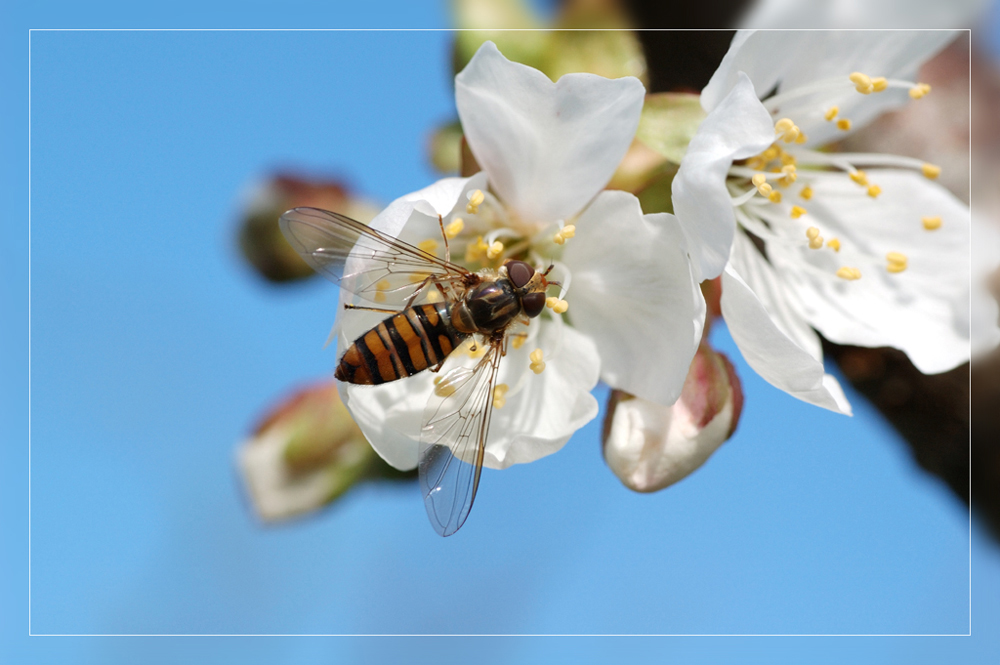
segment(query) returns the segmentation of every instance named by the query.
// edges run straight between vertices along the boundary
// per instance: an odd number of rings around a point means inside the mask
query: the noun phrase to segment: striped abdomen
[[[386,319],[357,339],[344,354],[335,372],[335,377],[339,380],[356,384],[375,385],[411,376],[443,361],[468,335],[457,331],[451,324],[449,306],[444,303],[417,305]]]

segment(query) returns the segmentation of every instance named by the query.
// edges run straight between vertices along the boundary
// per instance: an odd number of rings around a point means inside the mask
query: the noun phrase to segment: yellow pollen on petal
[[[464,228],[464,220],[461,218],[456,218],[445,227],[445,234],[449,239],[453,239],[459,235]]]
[[[494,260],[500,256],[504,250],[504,246],[502,242],[498,241],[494,241],[489,247],[486,253],[487,259]]]
[[[931,90],[931,86],[927,84],[923,83],[917,83],[914,87],[910,88],[909,92],[909,96],[914,99],[919,99],[927,95]]]
[[[423,251],[433,255],[437,249],[439,244],[436,240],[428,238],[418,243],[417,247]]]
[[[776,204],[781,202],[782,198],[781,192],[776,190],[770,192],[767,197],[771,202]]]
[[[845,266],[837,270],[836,276],[849,281],[860,279],[861,275],[860,271],[856,268],[848,267]]]
[[[806,209],[797,205],[793,205],[790,212],[790,216],[794,219],[797,219],[803,215],[807,213]]]
[[[940,175],[941,171],[941,167],[928,163],[923,164],[921,169],[924,176],[929,179],[936,179]]]
[[[839,129],[843,131],[849,131],[851,128],[851,120],[843,118],[839,120],[838,119],[836,124]]]
[[[923,217],[922,222],[923,228],[927,230],[935,230],[941,227],[942,223],[942,218],[939,216],[932,217]]]
[[[801,190],[800,194],[801,198],[807,200],[811,199],[813,195],[813,191],[811,186],[807,185]]]
[[[840,252],[841,244],[838,238],[832,238],[827,241],[827,246],[831,248],[835,252]]]
[[[868,184],[867,176],[865,172],[861,170],[857,170],[849,174],[850,179],[857,184],[863,186],[867,186]]]
[[[806,235],[808,239],[812,240],[820,236],[820,230],[816,227],[809,227],[806,231]]]
[[[873,91],[877,93],[885,90],[888,86],[888,80],[884,77],[877,77],[872,79]]]
[[[834,106],[827,110],[824,116],[827,121],[832,121],[836,117],[839,112],[839,106]]]
[[[508,384],[499,384],[494,388],[493,397],[493,407],[497,409],[502,408],[505,404],[505,396],[509,389]]]
[[[564,300],[554,297],[548,297],[546,300],[546,306],[553,310],[554,313],[560,314],[565,313],[568,309],[568,302]]]
[[[485,198],[484,194],[481,190],[477,189],[469,197],[466,209],[469,214],[477,214],[479,205],[481,205]]]
[[[867,191],[867,195],[873,198],[877,198],[882,192],[881,188],[877,185],[873,184],[868,187]]]
[[[857,91],[863,94],[869,94],[874,91],[874,85],[870,77],[860,72],[854,72],[849,77],[852,83],[854,83]]]

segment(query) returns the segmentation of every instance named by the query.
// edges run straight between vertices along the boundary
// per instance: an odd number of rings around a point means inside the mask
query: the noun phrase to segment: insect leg
[[[421,284],[414,292],[405,304],[404,309],[408,309],[413,303],[420,294],[427,286],[432,279],[434,277],[430,275],[424,279]]]
[[[450,249],[448,241],[448,237],[443,225],[443,217],[439,213],[439,225],[442,235],[445,247],[445,261],[450,263]]]
[[[399,310],[378,308],[373,307],[361,306],[350,304],[344,304],[344,309],[352,309],[372,311],[384,313],[390,313],[395,314],[399,313]]]

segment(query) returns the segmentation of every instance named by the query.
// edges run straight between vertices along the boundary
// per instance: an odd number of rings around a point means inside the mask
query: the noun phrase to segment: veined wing
[[[344,289],[373,303],[389,305],[401,305],[426,284],[438,283],[447,290],[470,274],[465,269],[343,215],[322,209],[301,207],[284,212],[279,222],[283,234],[292,246],[314,270],[338,284]],[[345,272],[348,258],[357,258],[350,272]]]
[[[448,372],[435,388],[424,411],[418,464],[421,489],[431,524],[440,535],[449,536],[463,525],[471,510],[478,487],[492,412],[497,373],[502,355],[502,342],[491,344],[489,350],[473,368],[459,367]]]

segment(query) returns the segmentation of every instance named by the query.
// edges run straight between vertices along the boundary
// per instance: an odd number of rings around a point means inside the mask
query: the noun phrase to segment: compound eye
[[[529,264],[525,262],[517,260],[511,260],[506,265],[508,276],[514,287],[520,289],[527,285],[533,276],[535,272],[534,268]]]
[[[522,306],[525,314],[529,317],[533,318],[539,315],[545,307],[546,301],[546,296],[544,292],[533,292],[522,297]]]

